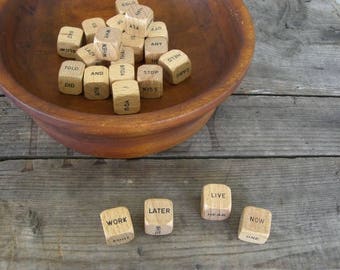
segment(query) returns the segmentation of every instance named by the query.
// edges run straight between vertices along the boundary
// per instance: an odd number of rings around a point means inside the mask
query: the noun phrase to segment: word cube
[[[123,45],[120,52],[120,56],[118,60],[110,63],[113,64],[129,64],[134,66],[135,64],[135,58],[133,49],[129,47],[124,47]]]
[[[99,29],[94,38],[94,45],[97,57],[101,60],[111,61],[115,61],[119,59],[119,56],[121,48],[121,32],[119,29],[107,27],[103,27]]]
[[[90,43],[78,49],[76,53],[76,60],[84,62],[86,66],[91,66],[100,64],[102,61],[97,58],[94,48],[94,44],[92,43]]]
[[[92,67],[88,67],[85,69],[84,80],[84,94],[87,99],[94,100],[100,100],[108,98],[110,94],[108,68],[104,66],[90,66]]]
[[[227,219],[230,216],[232,204],[231,190],[228,186],[221,184],[208,184],[203,187],[201,199],[201,215],[203,219],[210,220],[218,221]]]
[[[122,42],[123,46],[129,47],[133,49],[135,57],[135,61],[138,62],[139,62],[143,61],[144,53],[144,42],[145,40],[146,39],[135,36],[131,36],[125,32],[122,35]]]
[[[145,62],[148,64],[158,64],[158,61],[161,56],[167,52],[168,52],[168,42],[166,38],[162,37],[153,37],[151,38],[147,38],[145,41]]]
[[[159,62],[160,65],[164,68],[165,72],[165,79],[170,83],[174,84],[178,84],[180,83],[189,77],[190,77],[192,70],[192,65],[190,60],[188,56],[183,52],[179,50],[171,50],[160,57]]]
[[[79,61],[67,60],[69,61],[64,61],[61,66],[59,71],[58,82],[60,92],[71,95],[78,95],[82,93],[83,77],[85,68],[85,64]]]
[[[135,4],[137,5],[131,5],[129,9],[126,11],[125,16],[126,25],[125,30],[128,34],[133,35],[144,38],[148,35],[148,29],[154,18],[154,14],[151,8],[148,7],[143,5]]]
[[[238,238],[243,241],[260,244],[264,244],[267,240],[269,238],[271,227],[272,213],[268,210],[251,206],[248,206],[243,210],[240,221],[238,234]]]
[[[116,0],[116,9],[118,13],[123,14],[129,9],[131,5],[139,4],[137,0]]]
[[[109,67],[109,72],[110,84],[111,84],[117,81],[126,80],[134,80],[135,78],[135,71],[134,66],[133,66],[129,64],[114,64]]]
[[[163,94],[163,70],[161,66],[157,65],[143,65],[138,68],[137,76],[137,80],[139,84],[140,92],[142,98],[160,98]]]
[[[121,32],[125,31],[125,16],[121,14],[114,16],[106,21],[106,23],[109,27],[113,28],[117,28],[117,29],[121,30]]]
[[[73,58],[73,60],[76,56],[76,51],[81,47],[83,40],[83,34],[84,34],[82,29],[74,27],[65,26],[60,29],[59,35],[58,33],[57,46],[58,53],[61,57],[68,58]]]
[[[160,21],[158,21],[151,23],[151,24],[148,31],[148,37],[163,37],[167,39],[167,40],[169,39],[168,34],[168,32],[167,27],[165,23]]]
[[[132,220],[129,211],[126,207],[119,207],[110,209],[103,211],[100,215],[101,220],[104,233],[106,240],[107,245],[111,246],[116,245],[127,243],[134,239],[134,230]]]
[[[87,19],[82,22],[82,26],[84,31],[87,43],[93,43],[94,39],[94,37],[99,28],[105,27],[106,26],[105,21],[101,18],[90,18],[92,19]]]
[[[144,204],[144,213],[145,233],[151,235],[165,235],[170,234],[173,230],[173,204],[171,200],[165,199],[147,199]]]
[[[127,80],[123,81],[118,81],[112,84],[113,107],[116,114],[124,115],[138,113],[141,107],[140,102],[140,93],[137,81],[133,80]]]

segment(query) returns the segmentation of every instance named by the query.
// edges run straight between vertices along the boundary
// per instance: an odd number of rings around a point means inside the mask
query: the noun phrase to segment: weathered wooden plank
[[[233,96],[222,105],[205,128],[191,139],[168,151],[154,156],[155,157],[244,157],[259,156],[263,157],[274,156],[338,156],[340,152],[340,111],[338,98],[319,98],[285,97]],[[57,157],[64,158],[81,155],[68,150],[49,137],[32,123],[22,112],[9,104],[5,98],[0,98],[0,127],[2,131],[0,135],[0,159],[35,157]]]
[[[5,161],[0,163],[0,269],[7,269],[147,269],[248,269],[252,268],[281,269],[340,269],[340,225],[339,221],[340,207],[340,158],[301,158],[297,159],[173,160],[134,160],[130,161],[104,160],[70,160],[66,163],[62,160],[44,160],[24,161]],[[128,245],[116,247],[106,247],[98,214],[101,210],[119,205],[127,205],[131,211],[137,238]],[[262,246],[237,241],[237,227],[242,208],[247,205],[254,205],[270,209],[273,213],[272,233],[268,243]],[[175,216],[174,231],[172,235],[163,237],[147,237],[143,231],[143,201],[150,197],[168,197],[174,201]],[[200,219],[200,192],[203,185],[211,182],[228,184],[233,192],[233,207],[231,218],[226,222],[210,222]]]

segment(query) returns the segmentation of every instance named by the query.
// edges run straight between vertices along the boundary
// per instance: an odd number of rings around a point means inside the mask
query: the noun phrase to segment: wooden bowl
[[[28,113],[45,132],[66,146],[83,153],[100,157],[123,158],[139,157],[165,150],[185,140],[201,129],[211,117],[217,106],[225,100],[239,84],[249,67],[254,50],[255,36],[252,21],[247,9],[241,0],[142,0],[138,2],[149,6],[154,10],[156,19],[167,23],[170,37],[169,47],[181,49],[188,54],[192,61],[193,71],[191,78],[178,86],[166,85],[164,97],[156,100],[142,100],[142,110],[140,114],[125,116],[113,115],[112,100],[98,101],[88,101],[82,96],[66,96],[59,93],[57,81],[59,67],[63,59],[58,56],[56,50],[56,40],[60,27],[66,25],[80,27],[83,19],[94,17],[100,17],[107,19],[116,14],[114,7],[114,0],[95,1],[91,0],[0,0],[0,83],[5,94],[18,106]]]

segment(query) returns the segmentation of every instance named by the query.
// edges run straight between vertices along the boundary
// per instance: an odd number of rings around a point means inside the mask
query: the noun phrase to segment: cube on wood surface
[[[173,224],[174,216],[173,209],[173,205],[172,200],[155,198],[156,199],[149,199],[145,201],[144,206],[144,213],[145,233],[151,235],[165,235],[170,234],[173,230]]]
[[[111,84],[117,81],[128,80],[134,80],[135,78],[135,71],[134,66],[133,66],[129,64],[114,64],[109,67],[109,74],[110,84]]]
[[[112,28],[116,28],[120,30],[121,30],[121,32],[125,31],[125,16],[123,14],[119,14],[119,15],[114,16],[107,20],[106,22],[107,26],[108,26]]]
[[[84,62],[86,66],[90,66],[97,65],[102,63],[102,60],[99,60],[96,55],[94,48],[94,44],[92,43],[90,43],[78,49],[76,53],[76,60]]]
[[[151,23],[149,28],[148,31],[148,37],[163,37],[169,40],[168,32],[167,27],[165,23],[160,21],[156,21],[152,23]]]
[[[116,8],[117,12],[121,14],[125,14],[125,13],[130,7],[132,5],[138,4],[138,1],[136,0],[116,0]]]
[[[161,66],[157,65],[143,65],[138,68],[137,76],[137,80],[139,84],[140,92],[142,98],[160,98],[163,94],[163,70]]]
[[[145,40],[146,39],[135,36],[131,36],[125,32],[122,35],[122,42],[123,46],[129,47],[133,49],[135,57],[135,62],[139,62],[143,61],[144,55],[144,46]]]
[[[108,61],[115,61],[119,59],[120,52],[121,48],[121,32],[119,29],[108,27],[101,27],[97,32],[94,38],[94,45],[96,53],[98,59]]]
[[[122,46],[120,53],[120,55],[119,60],[111,62],[111,64],[129,64],[134,66],[135,65],[135,61],[134,50],[132,48],[128,47]]]
[[[140,102],[140,93],[137,81],[133,80],[127,80],[123,81],[118,81],[112,84],[113,107],[116,114],[125,115],[130,114],[134,114],[139,112],[141,107]]]
[[[57,46],[58,54],[62,57],[66,58],[75,59],[76,55],[76,51],[82,46],[83,40],[83,34],[84,34],[82,29],[74,27],[65,26],[60,29],[59,35],[58,33]]]
[[[168,82],[174,84],[178,84],[182,82],[189,77],[190,77],[192,70],[192,66],[191,61],[187,55],[183,52],[179,50],[171,50],[160,57],[159,62],[159,63],[163,68],[165,72],[164,71],[165,78]]]
[[[85,64],[79,61],[67,60],[69,61],[64,61],[61,66],[59,71],[58,82],[60,92],[71,95],[79,95],[82,93],[83,89],[83,79],[85,67]]]
[[[152,38],[147,38],[145,41],[145,62],[148,64],[158,64],[158,61],[161,56],[167,52],[168,52],[168,41],[166,38],[162,37],[150,37]]]
[[[227,186],[223,184],[208,184],[203,187],[201,198],[201,218],[208,220],[219,221],[227,219],[230,215],[232,206],[232,202],[231,189]]]
[[[96,34],[99,29],[106,26],[105,21],[101,18],[89,18],[91,19],[87,19],[82,22],[82,27],[84,31],[87,43],[93,43],[95,34]]]
[[[254,206],[249,206],[243,209],[240,221],[238,234],[238,238],[243,241],[259,244],[264,244],[267,240],[270,234],[271,226],[272,215],[270,211],[262,208],[252,207]]]
[[[125,14],[125,19],[126,25],[125,30],[128,34],[144,38],[148,35],[148,31],[151,23],[152,23],[154,18],[154,14],[152,9],[146,6],[136,4],[138,5],[131,5]]]
[[[108,98],[110,94],[109,76],[108,72],[108,68],[104,66],[90,66],[92,67],[88,67],[85,69],[84,80],[84,94],[87,99],[94,100],[102,100]]]
[[[102,225],[104,232],[107,245],[112,246],[127,243],[134,239],[134,230],[132,220],[129,211],[126,207],[119,207],[110,209],[103,211],[100,215]]]

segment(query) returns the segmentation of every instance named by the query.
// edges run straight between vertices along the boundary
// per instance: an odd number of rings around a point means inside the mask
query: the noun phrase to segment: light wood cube
[[[148,64],[158,64],[158,61],[161,56],[167,52],[168,52],[168,42],[166,38],[162,37],[150,37],[152,38],[147,38],[145,41],[145,62]]]
[[[135,64],[135,58],[133,49],[129,47],[122,46],[122,48],[120,52],[120,56],[119,60],[111,62],[111,64],[129,64],[134,66]]]
[[[123,14],[119,14],[119,15],[114,16],[106,21],[106,23],[109,27],[113,28],[117,28],[117,29],[121,30],[121,32],[125,31],[125,16]]]
[[[106,26],[105,21],[101,18],[90,18],[92,19],[87,19],[82,22],[82,27],[84,31],[87,43],[93,43],[95,34],[96,34],[99,29]]]
[[[135,36],[131,36],[125,32],[122,35],[122,42],[123,46],[129,47],[133,49],[136,63],[137,62],[139,62],[143,61],[144,55],[144,46],[145,40],[146,39]]]
[[[84,95],[87,99],[94,100],[102,100],[108,98],[110,94],[109,79],[108,68],[104,66],[90,66],[92,67],[88,67],[85,69],[84,80]]]
[[[166,235],[170,234],[173,230],[173,219],[174,221],[173,205],[172,201],[167,199],[147,199],[144,204],[144,213],[145,233],[149,235]]]
[[[94,41],[94,45],[96,53],[98,59],[108,61],[115,61],[119,59],[120,52],[121,48],[121,32],[119,29],[107,27],[103,27],[98,30],[98,31],[95,36]]]
[[[154,13],[152,9],[146,6],[142,5],[131,5],[129,9],[126,11],[125,15],[125,19],[126,25],[125,30],[128,34],[144,38],[148,35],[149,26],[153,21],[154,17]]]
[[[219,221],[227,219],[230,215],[232,206],[232,202],[231,189],[227,186],[223,184],[208,184],[203,187],[201,199],[201,218],[208,220]]]
[[[187,79],[191,74],[192,70],[192,66],[191,61],[187,55],[183,52],[179,50],[171,50],[160,57],[159,62],[159,64],[164,68],[165,74],[164,72],[165,78],[169,83],[175,84],[175,85],[180,83]]]
[[[148,31],[148,37],[163,37],[169,40],[168,32],[167,27],[165,23],[160,21],[158,21],[151,23],[151,24]]]
[[[133,66],[129,64],[114,64],[109,67],[109,74],[110,84],[111,84],[117,81],[128,80],[134,80],[135,78],[135,71],[134,66]]]
[[[118,81],[112,84],[113,107],[116,114],[125,115],[130,114],[134,114],[139,112],[141,107],[140,102],[140,93],[137,81],[133,80],[127,80],[123,81]]]
[[[238,234],[238,238],[243,241],[259,244],[264,244],[267,240],[269,238],[271,227],[272,213],[268,210],[251,206],[249,206],[243,209],[240,221]]]
[[[60,30],[57,41],[57,47],[58,53],[61,57],[75,59],[76,55],[76,51],[82,46],[83,40],[83,30],[79,28],[73,27],[65,26],[60,29]]]
[[[97,58],[94,48],[94,44],[92,43],[90,43],[78,49],[76,53],[76,60],[84,62],[86,66],[89,66],[98,65],[102,63],[102,61]]]
[[[100,215],[100,217],[107,245],[111,246],[123,244],[127,243],[134,239],[134,230],[132,220],[129,211],[126,207],[118,207],[103,211]]]
[[[65,94],[74,95],[79,95],[82,93],[83,89],[83,79],[85,67],[85,64],[79,61],[68,60],[63,62],[60,68],[58,78],[59,91]]]
[[[142,98],[160,98],[163,94],[163,70],[161,66],[157,65],[143,65],[138,68],[137,76],[137,80],[139,84],[140,92]]]
[[[138,4],[138,1],[136,0],[116,0],[116,8],[117,12],[121,14],[125,14],[125,13],[130,7],[132,5]]]

